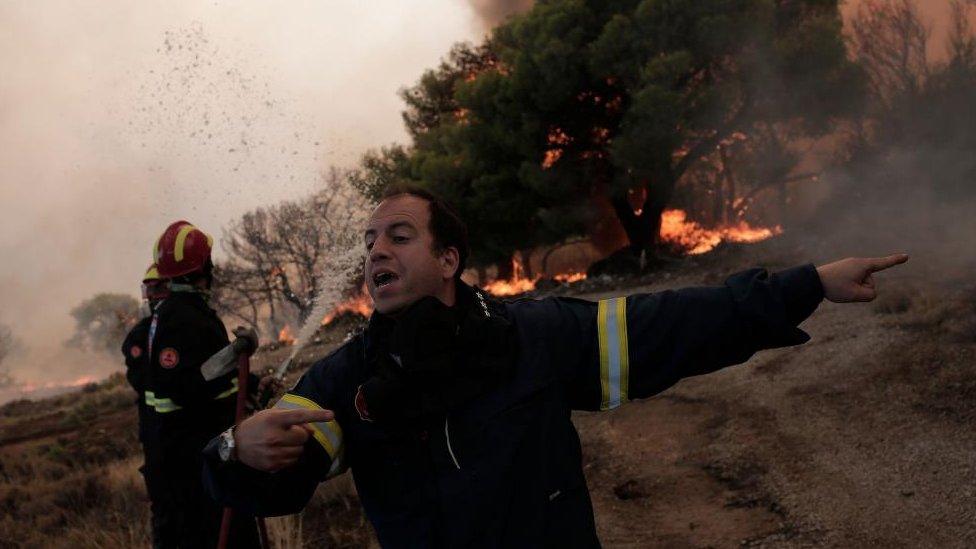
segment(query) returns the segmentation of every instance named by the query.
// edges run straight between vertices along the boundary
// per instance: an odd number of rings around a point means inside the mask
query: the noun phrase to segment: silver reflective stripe
[[[628,395],[629,371],[628,342],[626,319],[626,298],[616,298],[598,302],[598,332],[600,363],[601,395],[601,410],[612,409],[627,401]]]

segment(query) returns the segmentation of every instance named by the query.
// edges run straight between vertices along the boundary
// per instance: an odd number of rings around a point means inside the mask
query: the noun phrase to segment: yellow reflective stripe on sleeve
[[[307,424],[312,428],[312,435],[326,451],[333,462],[333,469],[337,462],[342,462],[343,447],[342,443],[343,437],[341,428],[337,422],[333,421],[311,423]],[[274,409],[302,409],[319,410],[323,409],[320,405],[309,399],[295,394],[287,393],[275,404]]]
[[[217,400],[225,398],[238,392],[238,380],[235,376],[231,381],[231,387],[217,395],[213,400]]]
[[[627,402],[629,397],[629,352],[627,322],[627,306],[626,297],[617,299],[617,313],[616,317],[618,321],[618,344],[620,355],[620,368],[619,387],[620,403]]]
[[[175,261],[179,262],[183,260],[185,244],[186,239],[190,232],[196,229],[193,225],[188,224],[181,226],[176,238],[175,242],[174,257]]]
[[[601,396],[601,410],[610,410],[627,401],[629,377],[629,364],[626,313],[626,297],[599,301],[597,315],[600,364]]]
[[[167,413],[182,409],[182,407],[178,405],[168,398],[156,398],[153,391],[145,391],[145,402],[148,407],[152,407],[157,413]]]

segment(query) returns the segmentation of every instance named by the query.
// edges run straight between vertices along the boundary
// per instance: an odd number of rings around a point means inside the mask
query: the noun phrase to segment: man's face
[[[457,252],[452,248],[438,252],[434,250],[434,240],[429,228],[430,214],[428,201],[411,195],[400,195],[384,200],[373,213],[368,223],[364,237],[367,250],[365,269],[367,288],[377,311],[383,314],[394,314],[423,297],[436,296],[449,305],[453,305],[453,275],[457,265]]]

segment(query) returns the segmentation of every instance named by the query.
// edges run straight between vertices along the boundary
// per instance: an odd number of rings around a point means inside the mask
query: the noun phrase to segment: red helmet
[[[158,271],[159,276],[163,278],[172,278],[203,270],[209,259],[212,247],[212,238],[188,222],[182,220],[173,223],[165,230],[156,242],[153,255]]]
[[[154,262],[147,270],[142,281],[142,298],[151,301],[165,299],[169,294],[168,280],[160,278],[156,264]]]

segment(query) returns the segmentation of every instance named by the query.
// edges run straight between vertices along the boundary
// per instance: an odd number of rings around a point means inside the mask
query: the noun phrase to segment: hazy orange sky
[[[96,292],[137,293],[139,280],[150,259],[151,242],[169,222],[184,217],[218,237],[225,224],[249,209],[308,194],[319,184],[318,173],[330,164],[349,165],[367,148],[404,140],[397,89],[415,82],[425,68],[434,66],[455,41],[479,39],[484,30],[473,9],[490,19],[497,19],[497,5],[525,6],[526,0],[465,0],[244,2],[9,0],[0,2],[0,290],[0,322],[10,325],[28,350],[10,362],[15,376],[29,382],[99,377],[122,367],[120,361],[62,352],[61,344],[73,330],[68,310]],[[918,4],[937,32],[946,25],[948,0],[923,0]]]
[[[404,139],[397,89],[415,82],[425,68],[434,66],[455,41],[476,39],[484,32],[468,3],[462,0],[250,2],[6,0],[0,4],[0,235],[0,322],[10,325],[29,351],[11,363],[14,375],[26,381],[75,379],[83,375],[103,375],[122,362],[103,363],[92,357],[56,352],[74,327],[67,311],[83,299],[101,291],[136,294],[155,237],[171,221],[184,217],[219,237],[222,226],[248,209],[307,194],[319,184],[318,172],[330,164],[350,165],[365,149]]]

